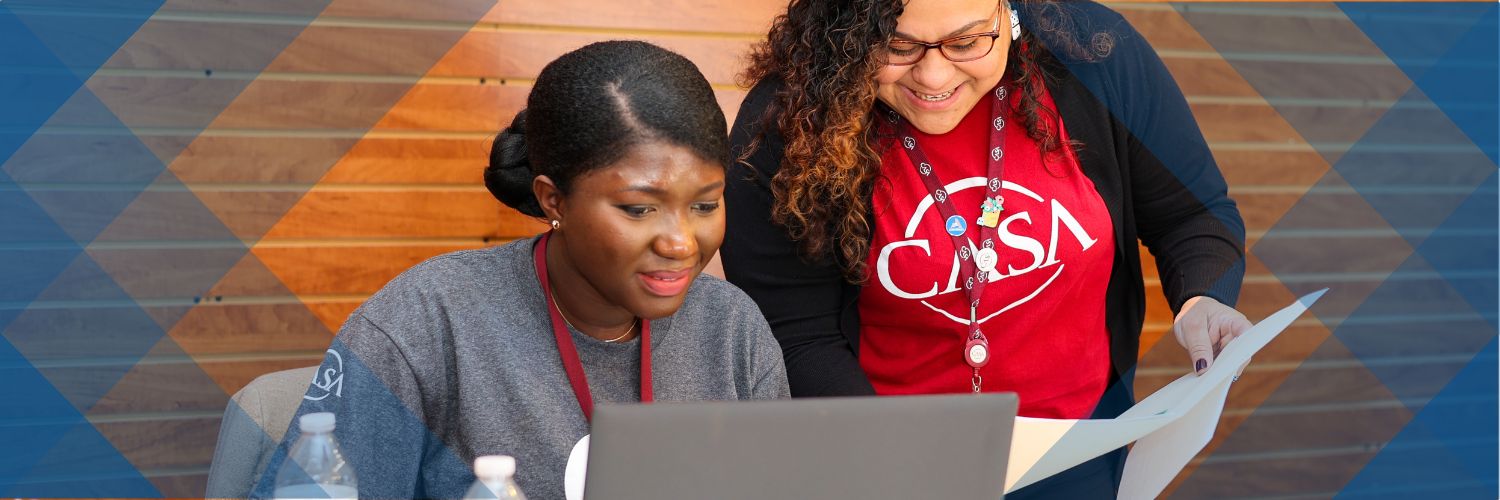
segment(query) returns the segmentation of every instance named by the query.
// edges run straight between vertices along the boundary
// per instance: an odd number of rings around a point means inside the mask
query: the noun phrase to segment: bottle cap
[[[299,421],[300,430],[305,433],[313,433],[330,432],[335,429],[335,414],[327,412],[305,414],[307,415],[300,416]]]
[[[516,469],[516,463],[514,458],[510,456],[500,455],[489,455],[476,458],[474,468],[476,477],[481,479],[494,478],[504,478],[513,477]]]

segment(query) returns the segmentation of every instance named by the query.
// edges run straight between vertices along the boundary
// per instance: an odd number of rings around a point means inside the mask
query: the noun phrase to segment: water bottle
[[[477,479],[465,494],[464,499],[475,499],[526,500],[525,496],[514,481],[514,475],[516,468],[516,463],[514,457],[499,455],[480,456],[475,460],[474,469]]]
[[[334,413],[311,413],[298,418],[301,435],[292,447],[278,473],[273,496],[278,499],[356,499],[358,495],[356,478],[353,469],[345,460],[334,438],[335,418]]]

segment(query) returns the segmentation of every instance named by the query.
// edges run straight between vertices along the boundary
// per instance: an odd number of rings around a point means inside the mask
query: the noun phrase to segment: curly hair
[[[783,85],[761,119],[761,136],[755,137],[739,158],[743,162],[762,145],[765,130],[779,131],[785,145],[782,164],[770,183],[774,199],[772,221],[785,227],[804,258],[811,260],[833,257],[850,283],[864,283],[871,235],[868,200],[878,175],[883,152],[873,111],[877,101],[877,74],[884,66],[880,53],[893,35],[906,0],[792,0],[785,13],[775,19],[767,39],[753,49],[742,83],[748,86],[767,78],[780,80]],[[1041,68],[1043,49],[1032,29],[1024,29],[1020,39],[1011,45],[1007,75],[1021,91],[1017,111],[1029,136],[1038,142],[1044,156],[1076,145],[1060,141],[1060,120],[1055,111],[1041,103],[1048,73]],[[1054,35],[1072,30],[1056,0],[1036,0],[1021,12],[1039,19],[1027,26]],[[1090,51],[1068,42],[1062,48],[1072,56],[1088,56]]]

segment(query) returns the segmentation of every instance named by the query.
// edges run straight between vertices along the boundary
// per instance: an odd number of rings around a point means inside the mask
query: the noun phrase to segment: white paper
[[[1118,496],[1123,499],[1153,499],[1212,437],[1234,376],[1264,347],[1323,295],[1325,289],[1307,295],[1263,320],[1223,349],[1210,368],[1201,375],[1187,374],[1167,385],[1114,419],[1086,420],[1044,419],[1017,417],[1006,478],[1006,493],[1011,492],[1130,443],[1136,442],[1127,459]]]
[[[589,451],[590,435],[584,435],[575,445],[570,453],[565,469],[564,480],[566,500],[583,500],[588,455]]]

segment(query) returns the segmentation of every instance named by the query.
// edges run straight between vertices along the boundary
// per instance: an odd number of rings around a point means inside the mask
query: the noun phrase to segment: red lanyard
[[[949,234],[958,253],[965,292],[970,308],[968,331],[962,354],[965,362],[973,368],[972,387],[974,392],[980,392],[982,380],[979,369],[990,361],[988,342],[977,321],[977,309],[987,282],[1000,279],[995,267],[999,258],[994,250],[999,214],[1003,209],[1003,198],[1001,194],[1005,135],[1004,131],[1007,90],[1003,85],[993,89],[991,103],[992,117],[989,138],[986,196],[981,204],[981,217],[974,222],[980,241],[977,246],[968,239],[970,222],[958,214],[949,197],[948,191],[915,138],[912,125],[892,110],[888,110],[888,120],[898,128],[903,149],[918,173],[943,218],[945,231]]]
[[[591,421],[593,403],[585,372],[571,334],[566,326],[559,309],[552,299],[545,256],[547,243],[551,233],[541,236],[534,249],[534,259],[536,270],[549,311],[551,323],[563,364],[573,390],[586,420]],[[640,345],[640,402],[645,403],[653,402],[651,360],[650,321],[641,320],[639,341]]]

